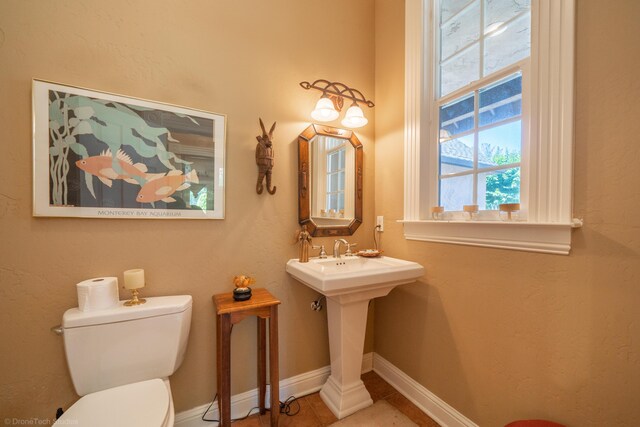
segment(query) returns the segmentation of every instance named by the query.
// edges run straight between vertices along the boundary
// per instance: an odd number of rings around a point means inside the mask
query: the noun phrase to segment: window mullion
[[[480,112],[483,113],[486,111],[492,110],[501,106],[523,98],[520,96],[513,96],[515,97],[508,98],[504,100],[480,109]],[[501,121],[478,127],[482,127],[483,130],[509,123],[519,120],[523,116],[520,114]],[[459,122],[474,115],[471,113],[467,114],[463,114],[445,122],[442,122],[440,126],[443,127],[449,126],[451,124]],[[472,132],[473,131],[468,131],[467,133],[463,132],[456,134],[458,137],[463,136]]]
[[[501,26],[498,28],[506,27],[521,18],[525,15],[531,11],[527,10],[522,10],[524,11],[520,12],[509,19],[503,22]],[[492,34],[495,30],[491,32]],[[484,36],[484,32],[483,30],[483,34]]]
[[[481,80],[484,76],[484,0],[477,0],[481,2],[480,3],[480,23],[478,43],[479,43],[479,75]]]
[[[456,59],[473,47],[479,42],[479,39],[472,41],[467,44],[447,57],[443,59],[444,58],[440,58],[440,66],[442,66],[446,65],[453,60]]]
[[[442,180],[453,178],[457,177],[470,175],[474,173],[474,169],[470,169],[472,170],[468,170],[444,175],[439,175],[439,179]]]
[[[521,162],[518,162],[514,163],[502,164],[489,167],[481,168],[478,169],[478,173],[484,173],[494,171],[505,170],[519,167],[521,166]]]
[[[477,171],[478,169],[479,135],[478,129],[479,121],[479,89],[474,90],[474,150],[473,157],[474,155],[473,164],[473,181],[472,198],[473,204],[477,204],[478,202],[477,186],[478,182],[478,175]]]
[[[485,77],[472,82],[467,85],[456,90],[442,97],[436,98],[437,104],[439,106],[446,104],[478,88],[485,86],[502,79],[518,71],[522,70],[527,60],[523,60],[516,63],[511,66],[497,71]]]
[[[504,170],[521,167],[521,162],[516,162],[518,163],[513,163],[497,165],[489,167],[482,168],[478,168],[477,173],[480,174],[488,172]],[[472,169],[470,170],[443,175],[439,175],[439,179],[443,180],[463,176],[470,175],[476,172]]]
[[[439,139],[439,144],[445,143],[454,139],[458,139],[472,134],[476,131],[474,129],[470,129],[470,130],[455,134],[449,137]],[[472,112],[471,115],[473,115]]]
[[[520,115],[516,115],[507,119],[502,119],[504,120],[494,122],[486,125],[479,126],[479,131],[483,131],[502,126],[509,124],[514,122],[521,121],[523,117],[521,113]],[[484,111],[480,111],[481,113]]]

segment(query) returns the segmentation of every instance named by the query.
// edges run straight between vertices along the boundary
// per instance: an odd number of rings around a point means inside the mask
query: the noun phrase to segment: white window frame
[[[330,172],[329,169],[329,158],[331,154],[336,153],[341,151],[344,152],[345,160],[345,166],[346,164],[346,148],[344,144],[343,145],[336,147],[326,151],[325,158],[325,182],[326,186],[325,193],[325,208],[329,211],[329,205],[328,207],[330,197],[333,193],[338,195],[342,193],[344,199],[345,189],[343,186],[342,190],[338,189],[337,191],[329,191],[329,183],[332,175],[338,175],[342,174],[343,180],[343,184],[345,183],[346,173],[346,169],[343,167],[342,169],[338,168],[336,171]],[[336,209],[336,213],[337,211],[340,209]],[[338,180],[339,183],[339,177]]]
[[[430,219],[429,208],[437,205],[438,144],[428,143],[438,138],[437,110],[435,111],[436,76],[435,57],[438,25],[433,22],[436,0],[405,0],[405,119],[404,166],[404,234],[407,239],[560,254],[568,254],[571,246],[571,228],[580,226],[582,221],[572,218],[574,64],[574,42],[575,0],[533,0],[531,7],[531,53],[526,83],[523,75],[523,99],[528,98],[529,102],[523,102],[523,128],[521,204],[526,221],[508,222],[488,220],[466,221],[454,215],[446,215],[444,220],[436,221]]]

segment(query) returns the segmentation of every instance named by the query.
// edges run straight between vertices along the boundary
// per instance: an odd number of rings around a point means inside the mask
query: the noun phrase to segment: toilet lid
[[[58,419],[54,425],[65,426],[73,425],[80,427],[86,426],[95,427],[159,427],[164,425],[169,411],[169,393],[163,381],[159,379],[155,379],[146,381],[125,385],[89,394],[81,398],[74,404]]]

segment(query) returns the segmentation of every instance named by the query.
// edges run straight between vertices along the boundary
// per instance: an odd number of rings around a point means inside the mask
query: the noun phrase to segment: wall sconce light
[[[358,128],[366,125],[368,121],[364,115],[363,111],[358,104],[363,104],[371,108],[375,106],[373,102],[366,99],[362,93],[356,89],[351,88],[340,82],[331,82],[322,78],[311,83],[304,81],[299,85],[306,90],[314,89],[322,92],[322,96],[318,101],[315,108],[311,113],[311,117],[315,120],[321,122],[333,121],[339,117],[340,112],[343,108],[345,99],[351,100],[352,102],[341,122],[343,126],[350,128]]]
[[[318,101],[315,108],[311,113],[312,118],[317,121],[324,122],[329,121],[333,121],[339,117],[339,111],[335,108],[332,100],[328,96],[323,95]]]

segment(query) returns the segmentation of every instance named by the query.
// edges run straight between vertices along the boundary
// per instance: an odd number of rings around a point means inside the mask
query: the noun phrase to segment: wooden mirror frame
[[[298,136],[298,171],[299,225],[307,225],[307,230],[313,237],[340,236],[353,235],[362,222],[363,172],[363,146],[353,131],[341,129],[319,124],[311,124]],[[318,226],[312,221],[310,213],[311,207],[309,165],[310,158],[309,149],[309,143],[317,136],[326,136],[348,140],[355,149],[355,166],[354,171],[355,175],[354,202],[354,218],[348,225],[338,226]]]

